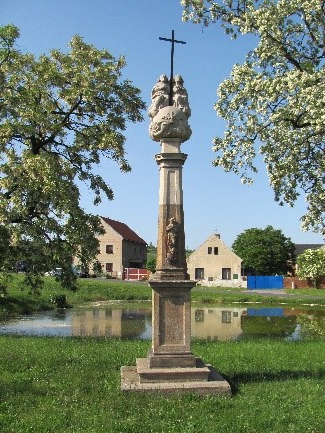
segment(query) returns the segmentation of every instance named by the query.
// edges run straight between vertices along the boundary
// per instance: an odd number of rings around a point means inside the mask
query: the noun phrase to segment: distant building
[[[300,254],[301,254],[308,249],[318,249],[324,247],[324,244],[295,244],[295,251],[294,251],[296,259]]]
[[[229,286],[240,286],[245,285],[241,276],[241,269],[242,261],[220,238],[220,234],[213,234],[188,257],[188,272],[191,280],[204,281],[204,284],[209,283],[212,285]]]
[[[105,230],[105,235],[98,235],[99,245],[98,254],[96,260],[101,264],[103,272],[108,275],[115,278],[124,279],[129,272],[129,268],[135,268],[140,269],[145,268],[147,257],[147,243],[138,235],[124,223],[105,217],[101,217],[101,222]],[[135,279],[139,278],[131,278]]]
[[[293,277],[294,276],[296,275],[297,267],[297,259],[299,255],[303,253],[307,250],[310,249],[314,250],[316,249],[323,248],[324,246],[324,244],[295,244],[294,247],[295,247],[294,252],[294,260],[292,264],[292,269],[291,273]]]

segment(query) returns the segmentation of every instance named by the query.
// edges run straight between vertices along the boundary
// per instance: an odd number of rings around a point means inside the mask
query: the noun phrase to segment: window
[[[225,280],[230,280],[231,278],[231,268],[222,268],[222,279]]]
[[[113,254],[113,245],[106,245],[106,253],[109,254]]]
[[[222,323],[231,323],[231,311],[222,311]]]
[[[214,247],[214,255],[218,255],[218,247]]]
[[[204,278],[204,268],[195,268],[195,279],[198,280],[203,280]]]
[[[208,247],[208,254],[212,254],[212,247]]]
[[[113,272],[113,263],[106,263],[105,270],[106,268],[106,272]]]
[[[198,322],[204,322],[204,310],[195,310],[195,321]]]

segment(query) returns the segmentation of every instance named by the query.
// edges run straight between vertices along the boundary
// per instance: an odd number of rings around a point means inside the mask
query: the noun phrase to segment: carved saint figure
[[[151,93],[152,103],[149,108],[148,113],[151,119],[151,122],[149,128],[149,134],[152,140],[159,142],[162,138],[179,138],[181,142],[183,142],[189,139],[192,132],[188,122],[191,112],[188,102],[188,95],[186,90],[183,85],[183,78],[179,75],[174,77],[172,85],[172,95],[170,95],[170,83],[166,75],[161,75],[158,80]],[[170,96],[172,96],[172,106],[170,106]]]
[[[191,111],[189,106],[187,89],[185,89],[183,85],[184,81],[181,75],[176,75],[173,80],[173,105],[183,111],[187,118],[189,118],[191,114]]]
[[[151,94],[152,103],[149,108],[148,113],[150,118],[153,119],[161,108],[165,107],[169,105],[169,98],[170,88],[169,81],[166,75],[161,75],[158,80],[156,84],[153,88]]]
[[[166,255],[167,263],[170,264],[175,264],[177,261],[177,242],[179,226],[178,222],[177,222],[175,217],[171,217],[166,228]]]

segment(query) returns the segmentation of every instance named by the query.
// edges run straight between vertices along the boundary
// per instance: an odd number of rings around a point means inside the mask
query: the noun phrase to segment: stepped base
[[[128,391],[151,392],[174,393],[181,393],[190,392],[202,394],[212,394],[226,396],[231,396],[231,389],[229,383],[210,365],[206,365],[197,357],[197,367],[191,368],[152,368],[148,367],[148,362],[146,358],[137,359],[137,366],[125,366],[121,368],[121,391]]]

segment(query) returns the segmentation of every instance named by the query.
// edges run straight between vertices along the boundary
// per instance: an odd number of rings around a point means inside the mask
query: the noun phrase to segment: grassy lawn
[[[294,342],[267,340],[216,342],[193,341],[192,352],[214,366],[231,384],[233,396],[229,398],[195,395],[127,394],[120,392],[120,367],[124,365],[134,365],[136,357],[146,357],[151,342],[98,338],[65,338],[0,336],[0,431],[20,433],[30,432],[43,433],[61,432],[68,433],[82,432],[141,433],[204,433],[208,432],[249,433],[281,433],[324,432],[325,418],[325,359],[324,340]],[[45,286],[39,295],[30,295],[27,290],[20,290],[21,276],[15,276],[8,290],[8,295],[0,299],[0,310],[3,316],[53,307],[50,301],[51,296],[64,293],[72,306],[100,300],[143,300],[151,298],[151,290],[147,284],[118,282],[112,280],[90,279],[79,279],[79,289],[75,292],[63,291],[53,277],[45,278]],[[261,302],[272,305],[279,304],[278,297],[242,293],[238,290],[199,287],[192,290],[192,298],[195,302],[218,304],[229,304],[241,302]],[[289,290],[285,299],[279,301],[292,304],[311,303],[325,304],[325,290],[311,290],[305,291]]]
[[[125,365],[134,365],[136,357],[145,357],[149,347],[149,342],[96,339],[15,337],[1,336],[0,341],[0,363],[1,367],[0,386],[0,419],[1,431],[18,433],[35,432],[40,433],[63,432],[67,433],[82,432],[140,433],[144,432],[159,433],[199,433],[214,432],[281,433],[324,432],[325,418],[325,373],[324,342],[317,341],[296,343],[265,341],[215,343],[193,342],[192,349],[195,354],[216,367],[232,385],[233,396],[229,398],[197,395],[123,394],[120,390],[120,366]]]
[[[78,290],[75,292],[68,291],[61,288],[54,277],[44,277],[44,286],[38,295],[31,295],[28,290],[22,286],[23,275],[14,275],[8,289],[8,294],[0,298],[0,320],[10,316],[29,313],[54,308],[55,304],[51,300],[56,295],[65,294],[68,305],[75,306],[96,301],[119,300],[125,301],[144,300],[151,300],[151,290],[147,283],[125,282],[96,278],[98,279],[78,279]],[[221,288],[201,287],[192,288],[192,301],[204,304],[213,304],[254,303],[258,302],[268,305],[276,305],[284,303],[292,305],[311,304],[325,305],[325,290],[317,290],[313,289],[303,290],[286,290],[287,297],[279,299],[277,296],[267,296],[252,292],[241,293],[242,289],[230,288]],[[308,299],[304,298],[308,294]]]

